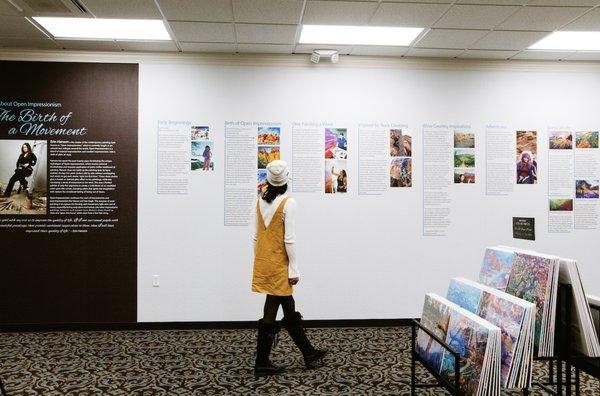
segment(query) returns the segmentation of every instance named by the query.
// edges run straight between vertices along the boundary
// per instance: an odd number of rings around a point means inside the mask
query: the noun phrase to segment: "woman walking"
[[[209,145],[206,145],[206,146],[203,152],[204,163],[203,164],[203,169],[204,171],[208,171],[209,170],[211,161],[212,155],[211,149]]]
[[[297,204],[295,200],[287,196],[288,168],[284,161],[276,160],[267,164],[267,184],[258,200],[256,210],[256,231],[254,236],[255,250],[252,291],[266,294],[263,316],[258,323],[257,353],[254,371],[256,375],[270,375],[280,373],[283,369],[272,364],[269,358],[272,346],[280,327],[276,322],[276,315],[281,304],[284,315],[282,323],[292,339],[301,352],[307,368],[314,368],[327,351],[316,349],[312,346],[304,331],[301,314],[295,310],[295,302],[292,295],[294,285],[298,284],[300,276],[295,258],[295,216]]]

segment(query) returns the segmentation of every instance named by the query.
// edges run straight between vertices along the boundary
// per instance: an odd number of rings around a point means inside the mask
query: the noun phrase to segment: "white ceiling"
[[[545,52],[526,50],[529,46],[551,32],[558,30],[600,30],[600,0],[309,0],[0,0],[0,48],[85,50],[100,51],[213,52],[234,53],[310,53],[314,49],[334,48],[347,55],[426,57],[558,60],[600,60],[600,52]],[[108,18],[137,18],[164,19],[174,40],[170,42],[96,41],[55,40],[25,17],[42,16],[70,16]],[[426,28],[422,35],[409,47],[330,46],[297,44],[302,23],[309,24],[370,25],[387,26],[417,26]],[[40,11],[39,6],[61,6],[56,12]],[[80,4],[87,12],[79,11],[74,3]]]

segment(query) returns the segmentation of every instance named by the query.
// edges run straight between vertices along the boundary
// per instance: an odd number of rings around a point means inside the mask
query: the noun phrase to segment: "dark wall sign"
[[[535,218],[513,217],[513,238],[518,239],[531,240],[535,240]]]
[[[46,62],[5,62],[0,62],[0,207],[0,235],[2,250],[0,257],[0,323],[133,322],[137,319],[137,193],[138,107],[138,66],[131,64],[58,63]]]

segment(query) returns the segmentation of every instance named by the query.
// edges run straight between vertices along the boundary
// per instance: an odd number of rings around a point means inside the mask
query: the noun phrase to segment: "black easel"
[[[460,389],[460,354],[453,350],[451,346],[446,343],[429,330],[422,326],[419,321],[413,320],[411,324],[412,331],[411,344],[411,395],[414,396],[417,388],[422,388],[441,387],[447,390],[452,395],[459,396],[463,395]],[[416,351],[416,343],[417,327],[430,336],[433,340],[439,344],[454,357],[454,379],[453,383],[442,376],[425,361],[420,356]],[[418,360],[438,382],[433,384],[425,383],[416,383],[416,363]]]

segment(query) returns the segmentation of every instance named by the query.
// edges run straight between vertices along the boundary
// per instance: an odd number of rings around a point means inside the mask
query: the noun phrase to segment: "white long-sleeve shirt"
[[[295,278],[300,276],[296,260],[295,239],[296,241],[295,226],[296,213],[297,207],[297,203],[293,198],[289,198],[286,203],[283,209],[285,230],[284,239],[285,246],[289,262],[289,267],[288,274],[289,278]],[[283,194],[278,196],[270,203],[259,197],[259,205],[265,227],[268,227],[277,209],[284,198],[287,197],[287,194]],[[258,222],[255,221],[255,230],[253,238],[254,247],[256,243],[258,231],[256,227],[258,227]]]

